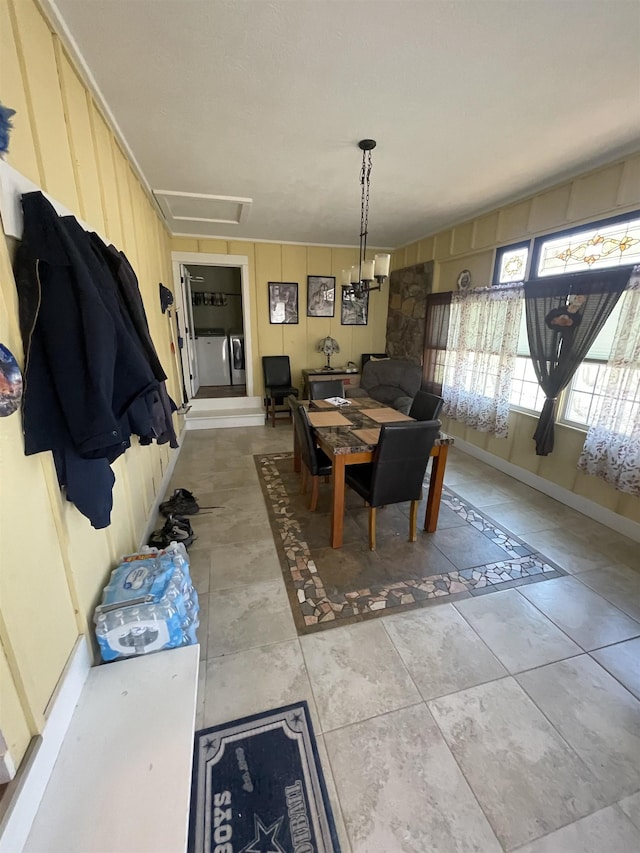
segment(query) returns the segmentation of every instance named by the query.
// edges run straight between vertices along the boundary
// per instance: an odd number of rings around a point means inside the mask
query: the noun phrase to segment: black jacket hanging
[[[130,434],[135,431],[146,444],[152,440],[176,442],[172,424],[168,431],[164,387],[156,375],[132,325],[108,265],[91,244],[90,238],[73,217],[60,218],[41,192],[23,195],[24,231],[15,266],[21,328],[25,353],[23,424],[26,455],[53,450],[60,485],[67,488],[67,496],[96,528],[109,525],[114,477],[108,465],[130,446]]]

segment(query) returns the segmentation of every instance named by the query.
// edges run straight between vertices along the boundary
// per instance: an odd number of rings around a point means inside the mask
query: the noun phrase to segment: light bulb
[[[366,260],[362,262],[362,279],[366,281],[372,281],[374,277],[374,265],[375,265],[373,260]]]

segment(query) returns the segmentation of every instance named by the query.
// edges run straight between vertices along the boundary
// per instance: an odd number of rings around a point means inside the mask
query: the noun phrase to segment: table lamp
[[[327,336],[320,341],[317,347],[317,351],[325,354],[327,358],[327,362],[324,369],[331,370],[330,359],[331,355],[340,352],[340,348],[336,340],[329,336]]]

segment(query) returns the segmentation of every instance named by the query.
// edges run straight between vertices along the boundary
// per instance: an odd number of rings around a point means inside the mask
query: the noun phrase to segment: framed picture
[[[307,276],[307,317],[335,317],[335,277],[327,276]]]
[[[268,282],[269,298],[269,319],[271,324],[297,324],[299,321],[298,304],[298,283],[282,282]]]
[[[349,286],[343,284],[342,289],[341,322],[342,325],[367,325],[368,321],[368,305],[369,295],[367,292],[362,298],[357,298]]]

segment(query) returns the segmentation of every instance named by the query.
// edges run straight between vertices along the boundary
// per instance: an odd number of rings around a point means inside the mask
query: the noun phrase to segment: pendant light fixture
[[[370,178],[372,166],[372,151],[376,146],[376,141],[372,139],[365,139],[360,141],[358,145],[362,152],[362,165],[360,178],[361,188],[361,209],[360,232],[359,263],[342,271],[342,284],[350,287],[350,292],[357,298],[361,298],[371,291],[379,290],[388,277],[390,266],[390,253],[376,254],[373,259],[366,259],[368,228],[369,199],[370,191]]]

